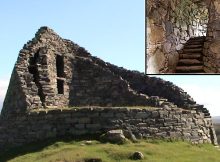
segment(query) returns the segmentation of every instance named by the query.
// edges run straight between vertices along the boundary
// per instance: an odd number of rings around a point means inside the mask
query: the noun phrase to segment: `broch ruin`
[[[65,136],[75,137],[85,135],[100,135],[111,130],[121,130],[129,132],[138,139],[145,138],[182,139],[195,143],[209,143],[218,144],[211,117],[207,109],[197,103],[185,92],[180,88],[169,82],[158,78],[150,77],[136,71],[130,71],[105,62],[98,58],[92,56],[83,48],[69,40],[63,39],[52,30],[47,27],[41,27],[33,39],[26,44],[20,52],[12,74],[10,82],[3,106],[0,118],[0,149],[5,149],[22,145],[50,138],[57,138]]]
[[[146,0],[146,16],[147,28],[146,43],[147,47],[146,54],[146,72],[150,73],[219,73],[220,71],[220,24],[220,0]]]

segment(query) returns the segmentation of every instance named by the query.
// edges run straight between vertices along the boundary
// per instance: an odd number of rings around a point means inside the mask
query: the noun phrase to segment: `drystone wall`
[[[176,68],[177,63],[179,59],[178,51],[182,49],[187,40],[191,37],[198,36],[206,36],[208,9],[204,6],[199,6],[195,3],[190,0],[183,0],[185,1],[177,0],[162,0],[158,1],[154,0],[149,0],[145,2],[147,7],[146,15],[147,29],[146,41],[147,46],[146,55],[146,72],[150,74],[155,73],[174,73]]]
[[[176,98],[180,100],[185,100],[186,104],[190,102],[190,96],[188,96],[188,100],[182,97],[185,92],[177,87],[168,86],[168,82],[162,81],[158,79],[151,79],[147,76],[138,72],[128,70],[112,65],[90,55],[85,49],[80,47],[72,42],[61,38],[54,32],[50,29],[46,27],[42,27],[36,34],[35,38],[28,42],[20,52],[14,69],[6,96],[1,114],[2,117],[7,118],[16,114],[25,113],[27,110],[43,108],[50,109],[48,108],[62,107],[98,105],[101,106],[123,106],[146,105],[154,106],[151,96],[158,96],[158,98],[166,98],[178,106],[183,106]],[[161,85],[162,89],[158,86],[157,84]],[[174,95],[176,99],[172,99]],[[165,84],[160,84],[161,81]]]
[[[93,62],[105,69],[109,69],[115,75],[117,75],[121,77],[129,83],[130,88],[134,89],[137,93],[144,94],[148,96],[150,96],[151,102],[151,106],[161,106],[157,103],[169,103],[169,105],[175,104],[179,107],[190,110],[194,109],[195,110],[203,112],[207,118],[211,118],[209,111],[203,105],[197,104],[189,94],[179,87],[173,84],[172,82],[166,81],[162,79],[154,77],[150,77],[144,74],[137,71],[132,71],[122,68],[120,68],[116,66],[109,63],[107,63],[100,59],[95,57],[92,57]],[[152,103],[152,99],[153,97],[153,101]]]
[[[128,105],[132,106],[139,105],[149,105],[149,97],[144,94],[139,94],[134,90],[129,87],[129,83],[125,81],[122,77],[115,75],[109,70],[101,67],[97,64],[94,63],[91,59],[79,58],[75,57],[74,69],[75,73],[72,82],[72,91],[70,91],[70,106],[83,106],[88,105],[111,106],[124,106]]]
[[[127,70],[105,62],[98,58],[92,56],[83,48],[68,40],[63,39],[47,27],[42,27],[36,34],[35,38],[28,42],[20,52],[12,74],[11,79],[0,117],[0,148],[14,147],[28,143],[46,139],[52,137],[86,135],[90,134],[103,133],[111,129],[119,129],[130,130],[138,137],[147,137],[180,138],[187,139],[193,143],[202,143],[206,142],[216,144],[216,137],[209,112],[203,105],[198,105],[185,91],[169,82],[156,78],[152,78],[142,73]],[[119,106],[138,106],[146,107],[155,107],[152,109],[142,109],[115,108]],[[96,108],[83,108],[83,107],[92,106]],[[106,108],[97,108],[96,106],[102,106]],[[78,109],[71,109],[74,105]]]
[[[212,0],[208,3],[209,13],[209,20],[208,24],[206,41],[204,44],[204,71],[208,73],[219,73],[220,71],[220,2],[217,0]]]
[[[179,139],[186,140],[196,144],[201,143],[216,143],[215,134],[212,134],[214,131],[211,118],[205,118],[203,113],[190,110],[191,111],[178,108],[140,108],[136,107],[130,108],[115,108],[107,107],[103,108],[97,107],[92,108],[58,109],[50,110],[47,112],[44,110],[33,112],[29,112],[29,114],[19,115],[6,121],[2,120],[0,124],[0,149],[4,149],[42,140],[45,140],[49,138],[57,138],[71,136],[77,138],[77,136],[90,135],[100,135],[110,130],[120,129],[131,132],[137,139],[146,138]]]
[[[144,74],[137,71],[132,71],[122,68],[120,68],[116,66],[109,63],[107,63],[100,59],[95,57],[91,57],[94,63],[99,65],[100,66],[104,69],[109,69],[113,74],[121,77],[129,83],[130,88],[135,90],[137,93],[144,94],[148,96],[159,96],[157,100],[160,100],[160,98],[166,99],[171,102],[180,107],[187,109],[196,105],[196,103],[191,96],[187,94],[184,90],[170,82],[159,78],[154,77],[150,77]]]
[[[148,105],[148,96],[141,94],[137,94],[136,91],[129,88],[129,83],[118,76],[114,75],[111,71],[104,69],[92,61],[92,56],[84,49],[70,41],[63,39],[50,29],[46,27],[42,27],[36,34],[35,38],[28,42],[20,52],[11,79],[1,113],[2,117],[8,118],[14,114],[25,113],[25,111],[30,109],[49,108],[61,107],[97,105],[104,106],[111,105],[115,106],[138,105]]]
[[[33,39],[26,44],[20,52],[16,63],[14,69],[6,96],[1,114],[6,116],[15,113],[24,113],[23,108],[30,109],[46,107],[54,107],[58,105],[63,106],[69,105],[67,99],[69,94],[68,85],[72,78],[70,69],[71,67],[71,57],[63,56],[70,52],[66,47],[64,39],[62,39],[51,30],[47,28],[43,27],[38,31]],[[56,66],[56,57],[57,55],[61,56],[65,64],[63,65],[65,69],[62,74],[67,77],[58,76]],[[58,94],[57,83],[59,78],[63,83],[64,94]],[[18,82],[16,85],[20,87],[16,89],[13,87],[15,86],[14,82]],[[20,103],[21,98],[25,100],[25,104]]]

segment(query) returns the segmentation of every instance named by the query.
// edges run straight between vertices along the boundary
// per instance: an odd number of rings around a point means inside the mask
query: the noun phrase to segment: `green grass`
[[[35,112],[39,113],[37,112],[48,112],[52,110],[61,110],[59,111],[66,110],[80,109],[85,108],[101,108],[99,109],[104,108],[102,109],[109,108],[116,108],[114,109],[120,108],[135,109],[139,109],[154,110],[161,109],[157,107],[147,106],[121,106],[117,107],[111,106],[106,107],[96,106],[82,106],[66,107],[61,107],[63,108],[55,107],[51,106],[51,107],[46,109],[42,108],[28,110],[27,113]]]
[[[208,144],[198,145],[192,145],[186,142],[178,141],[173,142],[157,141],[141,141],[137,143],[128,143],[121,145],[111,144],[107,143],[105,144],[94,140],[90,145],[85,144],[85,141],[74,141],[44,142],[39,143],[25,146],[18,149],[11,150],[3,154],[0,154],[0,161],[19,162],[82,162],[86,158],[101,158],[105,162],[133,162],[130,158],[133,152],[137,151],[141,151],[144,155],[145,159],[139,162],[220,162],[220,151],[212,145]]]

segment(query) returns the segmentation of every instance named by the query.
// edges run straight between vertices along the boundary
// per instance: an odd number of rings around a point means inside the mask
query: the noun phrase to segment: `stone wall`
[[[114,75],[119,76],[128,82],[131,89],[134,89],[137,93],[144,94],[148,96],[158,96],[158,101],[161,98],[171,102],[180,107],[187,109],[196,105],[196,103],[191,96],[187,94],[184,90],[177,86],[172,83],[173,82],[166,81],[162,79],[154,77],[150,77],[144,74],[137,71],[132,71],[122,68],[120,68],[112,64],[104,62],[104,61],[98,58],[94,57],[92,57],[93,63],[97,64],[103,68],[103,69],[107,69],[113,73]]]
[[[195,3],[190,0],[183,0],[185,1],[177,0],[162,0],[158,1],[154,0],[150,0],[145,2],[147,7],[146,12],[147,31],[146,40],[147,48],[146,53],[146,72],[150,74],[155,73],[171,73],[175,72],[176,65],[178,61],[179,57],[178,51],[181,50],[186,42],[190,37],[206,35],[207,21],[208,12],[206,7],[199,5]]]
[[[23,113],[22,109],[25,108],[25,110],[46,107],[56,107],[57,105],[64,106],[68,105],[68,98],[69,93],[68,84],[72,78],[71,63],[71,57],[66,57],[70,51],[66,46],[64,40],[62,39],[50,29],[43,26],[36,34],[34,38],[26,44],[20,52],[16,63],[14,68],[14,72],[11,76],[12,80],[9,85],[8,89],[1,114],[5,116],[15,113]],[[56,55],[61,55],[65,61],[63,74],[66,78],[60,78],[57,76],[56,61]],[[64,79],[64,94],[58,94],[57,83],[58,79]],[[25,99],[25,103],[22,107],[22,104],[15,104],[20,102],[20,98]],[[13,82],[18,82],[16,86],[19,88],[14,89],[15,83]],[[12,81],[14,77],[17,81]],[[10,105],[13,103],[15,105]]]
[[[57,34],[47,27],[42,27],[36,34],[35,38],[28,42],[20,52],[13,72],[1,114],[2,117],[8,118],[9,116],[14,114],[25,113],[26,110],[44,108],[48,109],[58,107],[79,106],[98,105],[102,106],[111,105],[115,106],[134,105],[148,105],[148,97],[144,94],[137,94],[135,90],[129,88],[129,83],[120,77],[115,75],[110,71],[103,68],[92,61],[92,56],[84,49],[70,41],[60,38]]]
[[[206,118],[202,112],[191,110],[186,110],[178,108],[160,108],[140,107],[142,108],[134,107],[127,108],[125,107],[121,108],[113,107],[115,108],[108,107],[102,108],[100,107],[86,108],[80,107],[82,108],[62,109],[56,109],[47,111],[43,110],[35,111],[31,111],[27,114],[15,116],[9,120],[1,120],[0,125],[0,149],[4,149],[42,140],[46,140],[48,138],[55,138],[71,136],[74,137],[85,135],[99,135],[109,130],[120,129],[127,131],[131,131],[134,136],[139,139],[144,138],[181,139],[186,140],[196,144],[199,143],[211,143],[217,144],[212,122],[210,118]]]
[[[20,52],[12,74],[11,79],[0,117],[0,148],[6,148],[7,145],[16,146],[35,141],[42,140],[52,137],[86,135],[90,134],[103,133],[111,129],[129,129],[138,137],[147,137],[180,138],[187,139],[193,143],[211,142],[216,145],[215,134],[209,112],[203,105],[199,105],[185,92],[180,88],[164,80],[147,76],[143,73],[127,70],[105,62],[98,58],[94,57],[83,48],[68,40],[61,38],[52,30],[47,27],[41,27],[34,38],[28,42]],[[131,109],[125,108],[116,108],[119,106],[127,107],[130,106],[155,107],[154,108],[141,110],[136,108]],[[94,109],[82,107],[96,106]],[[74,105],[77,109],[71,109]],[[107,108],[97,108],[100,106]]]
[[[74,61],[74,74],[72,82],[72,89],[70,92],[70,101],[69,106],[84,106],[88,105],[111,106],[124,106],[131,105],[129,106],[140,105],[149,105],[149,97],[144,94],[139,94],[133,89],[131,89],[129,83],[125,81],[122,77],[115,75],[109,70],[100,66],[92,61],[93,60],[77,57],[76,57]]]
[[[57,107],[86,106],[92,105],[107,106],[126,106],[143,105],[157,106],[157,103],[162,99],[167,99],[167,102],[172,102],[176,105],[183,106],[182,100],[187,104],[196,104],[190,100],[190,96],[187,96],[183,90],[165,81],[161,81],[160,79],[152,78],[135,71],[130,71],[123,68],[120,68],[90,55],[84,48],[80,47],[72,42],[61,38],[54,32],[50,29],[46,27],[42,27],[36,34],[35,38],[28,42],[20,52],[11,79],[0,117],[9,118],[10,115],[24,113],[28,110],[43,108],[48,109]],[[157,96],[158,100],[153,103],[151,96]]]
[[[204,68],[205,72],[210,73],[219,73],[220,71],[220,2],[217,0],[210,0],[209,3],[207,3],[209,10],[209,20],[207,34],[206,41],[204,45]]]

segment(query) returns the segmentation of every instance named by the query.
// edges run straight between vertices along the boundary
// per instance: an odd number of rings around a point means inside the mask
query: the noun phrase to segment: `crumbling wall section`
[[[154,77],[150,77],[144,74],[137,71],[132,71],[122,68],[116,66],[109,63],[107,63],[100,59],[95,57],[90,58],[92,59],[94,63],[99,65],[100,66],[104,69],[109,69],[114,75],[122,77],[123,79],[129,83],[130,87],[140,94],[144,94],[150,97],[151,96],[158,96],[162,98],[168,99],[168,101],[172,102],[176,105],[183,108],[187,108],[196,104],[196,103],[191,96],[187,94],[184,90],[170,82],[159,78]]]
[[[125,106],[146,105],[150,105],[149,98],[147,95],[137,93],[137,92],[130,87],[129,83],[124,80],[119,76],[115,75],[108,69],[106,69],[93,62],[90,58],[86,58],[76,57],[73,62],[74,68],[73,66],[74,72],[70,94],[70,102],[69,106],[86,106],[90,105],[92,106],[96,105],[103,106]]]

